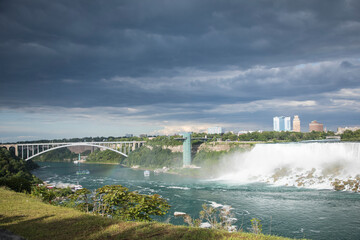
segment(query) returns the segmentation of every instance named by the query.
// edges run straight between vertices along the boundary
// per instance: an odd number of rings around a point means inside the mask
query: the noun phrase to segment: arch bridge
[[[130,152],[142,146],[147,142],[143,141],[131,141],[125,142],[73,142],[51,143],[40,143],[18,144],[4,144],[0,146],[8,149],[15,148],[15,155],[27,161],[35,157],[47,152],[57,149],[69,147],[82,146],[86,146],[95,147],[103,149],[107,149],[115,152],[127,157]]]

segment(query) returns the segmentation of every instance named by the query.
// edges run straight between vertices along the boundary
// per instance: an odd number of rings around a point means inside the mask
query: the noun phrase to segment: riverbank
[[[7,229],[13,233],[30,240],[33,239],[39,240],[44,239],[50,239],[54,240],[61,239],[230,239],[259,239],[280,240],[289,239],[275,236],[263,235],[256,235],[249,233],[231,233],[224,231],[196,228],[181,226],[177,226],[155,222],[126,222],[83,213],[74,209],[55,206],[43,203],[38,199],[34,198],[22,193],[17,193],[0,187],[0,228]]]

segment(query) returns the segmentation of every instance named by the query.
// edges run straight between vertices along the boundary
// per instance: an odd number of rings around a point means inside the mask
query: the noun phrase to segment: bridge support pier
[[[15,144],[16,145],[10,144],[4,144],[6,145],[1,145],[1,147],[3,147],[7,149],[9,152],[10,150],[10,148],[13,147],[15,152],[15,156],[19,156],[18,146]]]

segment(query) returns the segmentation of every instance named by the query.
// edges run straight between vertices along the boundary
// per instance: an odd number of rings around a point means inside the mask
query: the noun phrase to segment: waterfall
[[[336,184],[344,185],[344,187],[340,186],[338,190],[351,190],[355,187],[356,182],[360,183],[360,143],[289,143],[287,144],[257,144],[251,151],[243,153],[236,153],[226,158],[222,159],[222,165],[220,169],[219,180],[225,180],[235,182],[256,182],[258,181],[281,185],[317,188],[334,188]],[[354,181],[349,183],[352,186],[346,186],[345,181]]]

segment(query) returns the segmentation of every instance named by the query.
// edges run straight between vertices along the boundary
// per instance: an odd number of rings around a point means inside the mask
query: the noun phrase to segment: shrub
[[[252,218],[251,221],[251,232],[253,232],[255,234],[261,234],[262,230],[262,225],[260,220],[256,218]]]
[[[49,189],[44,186],[33,186],[31,193],[31,194],[40,198],[43,202],[47,202],[51,203],[56,197],[55,191],[53,189]]]
[[[188,215],[183,215],[184,221],[186,223],[190,226],[196,227],[200,226],[203,220],[206,220],[208,224],[209,223],[211,228],[216,229],[222,229],[228,231],[236,231],[236,227],[232,226],[232,225],[236,220],[233,216],[232,212],[230,211],[232,210],[231,206],[224,206],[219,210],[211,206],[207,206],[207,204],[203,204],[202,206],[203,210],[201,210],[199,214],[201,216],[197,219],[193,219]]]
[[[27,179],[23,177],[12,175],[14,176],[0,178],[0,186],[5,186],[9,188],[14,191],[19,192],[25,192],[30,193],[31,191],[31,182]]]
[[[150,215],[156,215],[160,216],[166,214],[170,206],[165,199],[162,199],[158,194],[152,195],[145,195],[134,192],[129,191],[128,188],[124,187],[120,185],[108,185],[103,187],[96,190],[94,201],[94,212],[102,215],[103,216],[110,216],[127,220],[148,221],[152,221]]]

